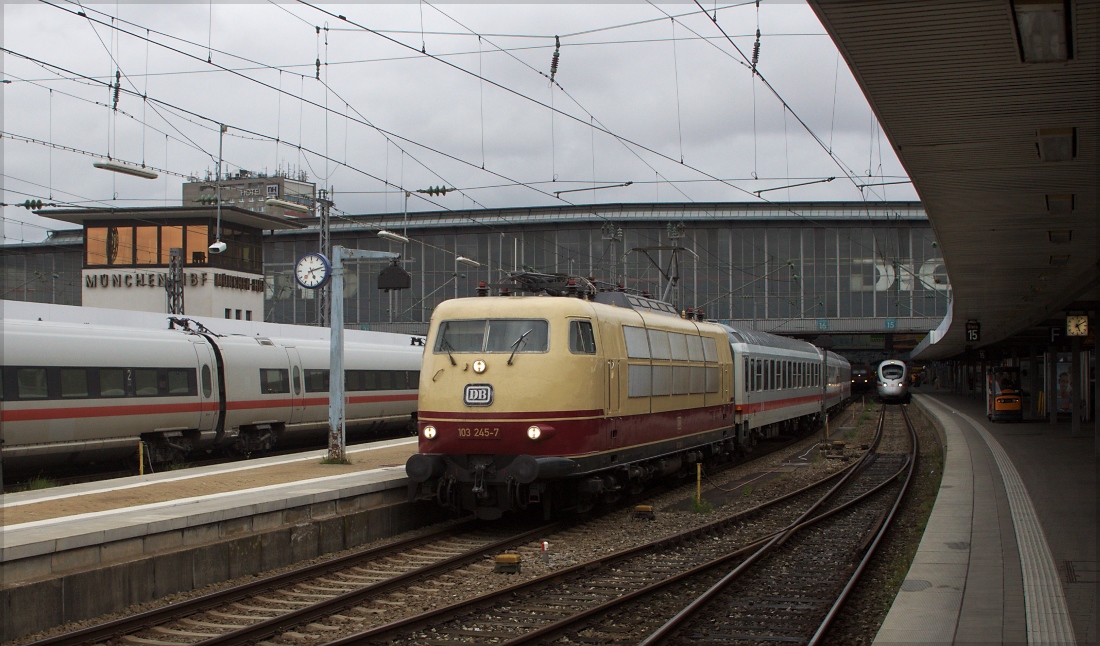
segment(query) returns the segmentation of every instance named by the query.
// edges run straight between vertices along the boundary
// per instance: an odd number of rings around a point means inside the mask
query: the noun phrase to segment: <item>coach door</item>
[[[295,347],[285,347],[288,356],[290,367],[290,374],[291,386],[290,390],[291,400],[291,413],[289,419],[289,424],[298,424],[303,422],[305,410],[305,398],[303,390],[303,375],[299,353]]]
[[[194,343],[193,346],[196,352],[198,360],[198,393],[200,404],[200,412],[198,429],[201,433],[215,430],[219,414],[216,359],[210,346],[205,343]]]

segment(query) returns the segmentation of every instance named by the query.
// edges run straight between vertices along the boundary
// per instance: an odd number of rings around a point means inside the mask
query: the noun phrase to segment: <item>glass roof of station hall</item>
[[[608,204],[542,207],[411,212],[407,214],[399,213],[344,215],[332,218],[331,229],[344,231],[388,229],[392,230],[449,227],[475,227],[491,223],[498,226],[595,222],[621,224],[636,222],[716,222],[745,221],[806,223],[876,221],[928,221],[923,204],[915,201],[891,202],[814,202],[768,203],[757,202]],[[315,229],[317,219],[302,219]]]

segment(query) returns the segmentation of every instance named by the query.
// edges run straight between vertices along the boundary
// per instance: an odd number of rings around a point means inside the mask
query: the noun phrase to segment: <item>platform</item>
[[[913,563],[874,644],[930,643],[943,644],[1081,644],[1097,642],[1096,610],[1097,592],[1096,471],[1091,423],[1084,436],[1070,437],[1069,424],[1028,422],[1005,424],[988,422],[982,402],[971,398],[939,394],[917,394],[913,401],[938,422],[946,442],[945,466],[940,491]]]
[[[432,521],[430,508],[408,504],[404,462],[418,447],[414,437],[348,447],[349,465],[321,465],[325,450],[4,495],[0,499],[0,603],[4,609],[0,642],[74,620],[97,616],[176,592],[187,591],[243,575],[255,574],[413,529]]]

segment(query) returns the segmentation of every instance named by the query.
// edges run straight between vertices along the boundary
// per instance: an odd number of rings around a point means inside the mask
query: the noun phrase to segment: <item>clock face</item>
[[[1067,336],[1078,336],[1083,337],[1088,335],[1088,315],[1069,315],[1067,318]]]
[[[299,284],[308,289],[317,289],[325,285],[331,276],[331,266],[327,258],[319,253],[309,253],[302,256],[296,264],[295,277]]]

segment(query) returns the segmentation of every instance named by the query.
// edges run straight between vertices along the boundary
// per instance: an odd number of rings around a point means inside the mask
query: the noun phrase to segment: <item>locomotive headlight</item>
[[[436,428],[432,425],[428,425],[423,428],[423,434],[426,439],[431,440],[435,439],[437,432]]]
[[[473,369],[476,374],[480,374],[484,373],[486,369],[486,363],[482,360],[477,360],[473,362]]]
[[[537,440],[541,436],[542,432],[539,426],[535,425],[531,425],[527,430],[527,436],[532,440]]]

